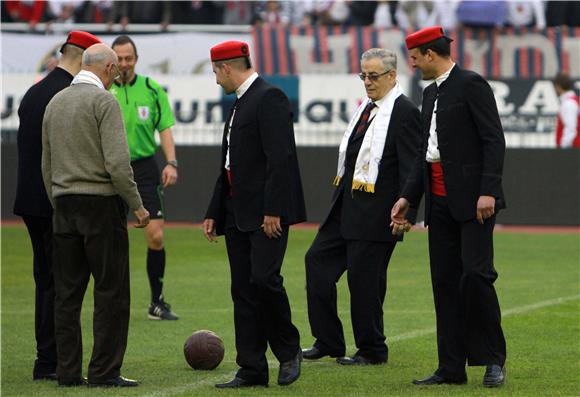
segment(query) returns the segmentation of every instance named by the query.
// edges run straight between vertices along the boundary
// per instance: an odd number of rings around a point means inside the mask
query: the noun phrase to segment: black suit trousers
[[[35,295],[35,333],[37,352],[33,373],[35,376],[55,372],[57,360],[54,324],[54,308],[55,292],[52,259],[53,244],[52,231],[52,217],[22,216],[29,234],[33,251],[33,274],[36,288]]]
[[[340,200],[334,206],[328,218],[319,231],[305,257],[308,311],[312,334],[316,338],[315,347],[332,356],[344,356],[346,348],[342,324],[338,316],[336,284],[346,270],[350,295],[350,307],[355,343],[358,349],[356,354],[372,360],[383,361],[388,360],[388,348],[385,342],[383,318],[383,307],[387,286],[387,266],[397,242],[378,242],[359,240],[345,240],[340,231]]]
[[[503,365],[506,358],[506,346],[501,324],[501,316],[499,304],[494,285],[497,275],[493,262],[493,231],[495,223],[495,216],[486,220],[483,225],[474,220],[463,222],[456,222],[451,216],[446,198],[432,195],[431,200],[432,205],[429,226],[429,249],[432,281],[437,321],[437,336],[439,365],[438,374],[450,379],[464,377],[466,360],[469,365],[487,365],[494,364]]]
[[[88,371],[89,382],[100,382],[119,376],[127,342],[130,306],[129,263],[127,224],[124,203],[119,196],[68,195],[57,197],[54,216],[54,268],[56,292],[55,309],[55,322],[58,359],[57,374],[61,382],[78,380],[82,373],[82,340],[80,318],[82,303],[90,276],[94,277],[93,349]]]
[[[283,226],[282,237],[270,239],[262,230],[243,232],[236,228],[232,212],[228,211],[225,233],[225,238],[231,273],[231,293],[234,306],[234,317],[237,357],[236,362],[241,367],[236,376],[252,382],[268,383],[268,366],[265,353],[269,344],[272,351],[280,363],[294,359],[300,348],[299,332],[292,322],[290,305],[280,272],[287,244],[289,227]]]

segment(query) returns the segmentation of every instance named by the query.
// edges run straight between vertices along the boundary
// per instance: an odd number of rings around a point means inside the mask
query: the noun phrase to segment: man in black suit
[[[426,197],[426,223],[429,227],[429,249],[432,281],[437,321],[437,334],[439,365],[433,376],[412,382],[418,385],[430,385],[446,383],[467,383],[465,364],[476,366],[487,365],[483,383],[487,387],[501,386],[505,381],[506,346],[501,324],[500,307],[493,283],[498,278],[493,263],[493,230],[497,211],[506,207],[502,187],[502,175],[505,141],[493,93],[488,83],[476,73],[461,69],[450,57],[450,39],[445,37],[441,27],[435,26],[418,31],[407,37],[406,43],[413,66],[421,71],[423,80],[436,80],[424,90],[422,106],[423,128],[422,150],[400,198],[392,209],[393,232],[400,232],[405,226],[405,215],[410,203],[416,203],[424,192]]]
[[[79,31],[73,31],[68,34],[67,40],[60,50],[62,55],[56,68],[26,92],[19,107],[18,113],[20,121],[17,141],[18,151],[18,170],[16,194],[13,212],[23,218],[31,240],[33,252],[33,271],[36,288],[35,307],[35,334],[37,346],[37,356],[33,371],[33,380],[56,380],[56,367],[57,361],[54,322],[54,305],[55,295],[52,260],[53,233],[52,226],[52,209],[43,183],[41,171],[42,141],[42,122],[46,107],[55,94],[69,86],[74,76],[80,71],[83,50],[101,41],[90,33]]]
[[[288,238],[289,225],[305,221],[305,207],[294,138],[292,115],[288,99],[282,91],[261,79],[251,66],[248,44],[236,41],[228,41],[211,48],[212,67],[218,83],[228,95],[235,92],[237,100],[227,119],[224,130],[220,171],[204,222],[204,234],[209,241],[216,241],[216,235],[224,235],[231,269],[231,291],[234,304],[234,317],[237,354],[237,363],[241,367],[232,381],[215,385],[219,388],[235,388],[268,384],[268,366],[265,354],[268,344],[281,364],[277,384],[287,385],[299,378],[301,355],[298,329],[292,324],[290,306],[280,273]]]
[[[382,364],[388,361],[388,348],[385,342],[382,307],[386,293],[386,276],[388,264],[396,244],[402,238],[391,234],[389,212],[399,195],[419,151],[421,131],[419,110],[403,93],[397,81],[396,56],[392,51],[374,48],[362,54],[360,77],[364,84],[368,98],[361,104],[347,128],[340,146],[336,186],[330,210],[305,258],[306,268],[308,311],[312,333],[316,340],[313,347],[303,350],[304,359],[316,359],[326,356],[338,357],[337,362],[344,365]],[[342,325],[337,313],[336,283],[346,270],[351,298],[351,315],[357,352],[353,357],[345,357],[345,343]],[[410,220],[414,222],[415,207]]]

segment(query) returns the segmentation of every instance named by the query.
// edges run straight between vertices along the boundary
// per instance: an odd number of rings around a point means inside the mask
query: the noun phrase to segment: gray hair
[[[364,61],[375,58],[378,58],[382,60],[382,63],[386,70],[396,70],[397,64],[397,58],[395,52],[387,49],[377,48],[371,48],[363,53],[361,57],[361,62]]]

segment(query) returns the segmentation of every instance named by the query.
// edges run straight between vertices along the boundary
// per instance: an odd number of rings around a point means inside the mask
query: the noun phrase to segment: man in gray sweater
[[[143,206],[133,176],[121,111],[115,98],[107,91],[118,74],[117,55],[105,44],[97,44],[88,48],[83,55],[82,71],[73,79],[71,86],[56,94],[48,105],[44,116],[42,138],[43,147],[42,160],[43,179],[48,196],[54,209],[54,270],[56,297],[55,304],[55,328],[57,351],[57,374],[59,385],[72,386],[87,384],[87,380],[82,377],[82,343],[80,321],[82,302],[90,276],[94,277],[94,346],[88,370],[88,386],[137,386],[138,382],[122,377],[120,371],[127,343],[130,303],[128,245],[126,205],[134,212],[138,222],[135,227],[145,227],[149,221],[149,213]]]

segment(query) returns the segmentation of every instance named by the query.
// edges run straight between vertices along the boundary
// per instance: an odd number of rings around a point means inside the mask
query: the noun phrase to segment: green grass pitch
[[[397,247],[388,271],[388,290],[384,310],[385,330],[390,349],[388,365],[355,368],[339,366],[331,359],[303,363],[301,379],[289,387],[279,387],[276,383],[278,364],[270,352],[270,385],[269,389],[219,390],[213,387],[214,382],[229,380],[236,371],[232,306],[229,289],[229,274],[223,237],[218,244],[207,244],[199,229],[191,227],[166,228],[167,266],[165,280],[165,296],[181,318],[175,322],[148,321],[146,313],[150,297],[145,267],[145,245],[143,233],[134,229],[130,231],[131,251],[131,315],[129,339],[122,374],[143,382],[137,389],[110,390],[79,388],[61,389],[53,382],[32,382],[31,375],[35,353],[34,330],[34,287],[32,275],[31,250],[26,229],[18,225],[4,225],[2,229],[1,310],[1,396],[8,396],[248,396],[580,396],[580,242],[578,234],[495,233],[496,267],[500,275],[496,285],[503,313],[503,325],[508,347],[508,382],[502,389],[486,389],[481,386],[483,367],[468,368],[469,385],[418,388],[410,383],[412,379],[430,374],[436,367],[435,321],[428,264],[426,232],[414,231]],[[292,309],[293,319],[301,333],[302,347],[309,347],[313,341],[307,319],[303,257],[314,236],[315,230],[292,230],[284,265],[282,270]],[[201,372],[191,370],[184,359],[182,350],[185,339],[195,330],[212,329],[224,339],[226,353],[223,363],[215,371]],[[82,313],[85,375],[92,344],[92,291],[91,286],[86,295]],[[350,320],[346,281],[344,276],[339,285],[339,308],[347,340],[349,355],[355,351]]]

